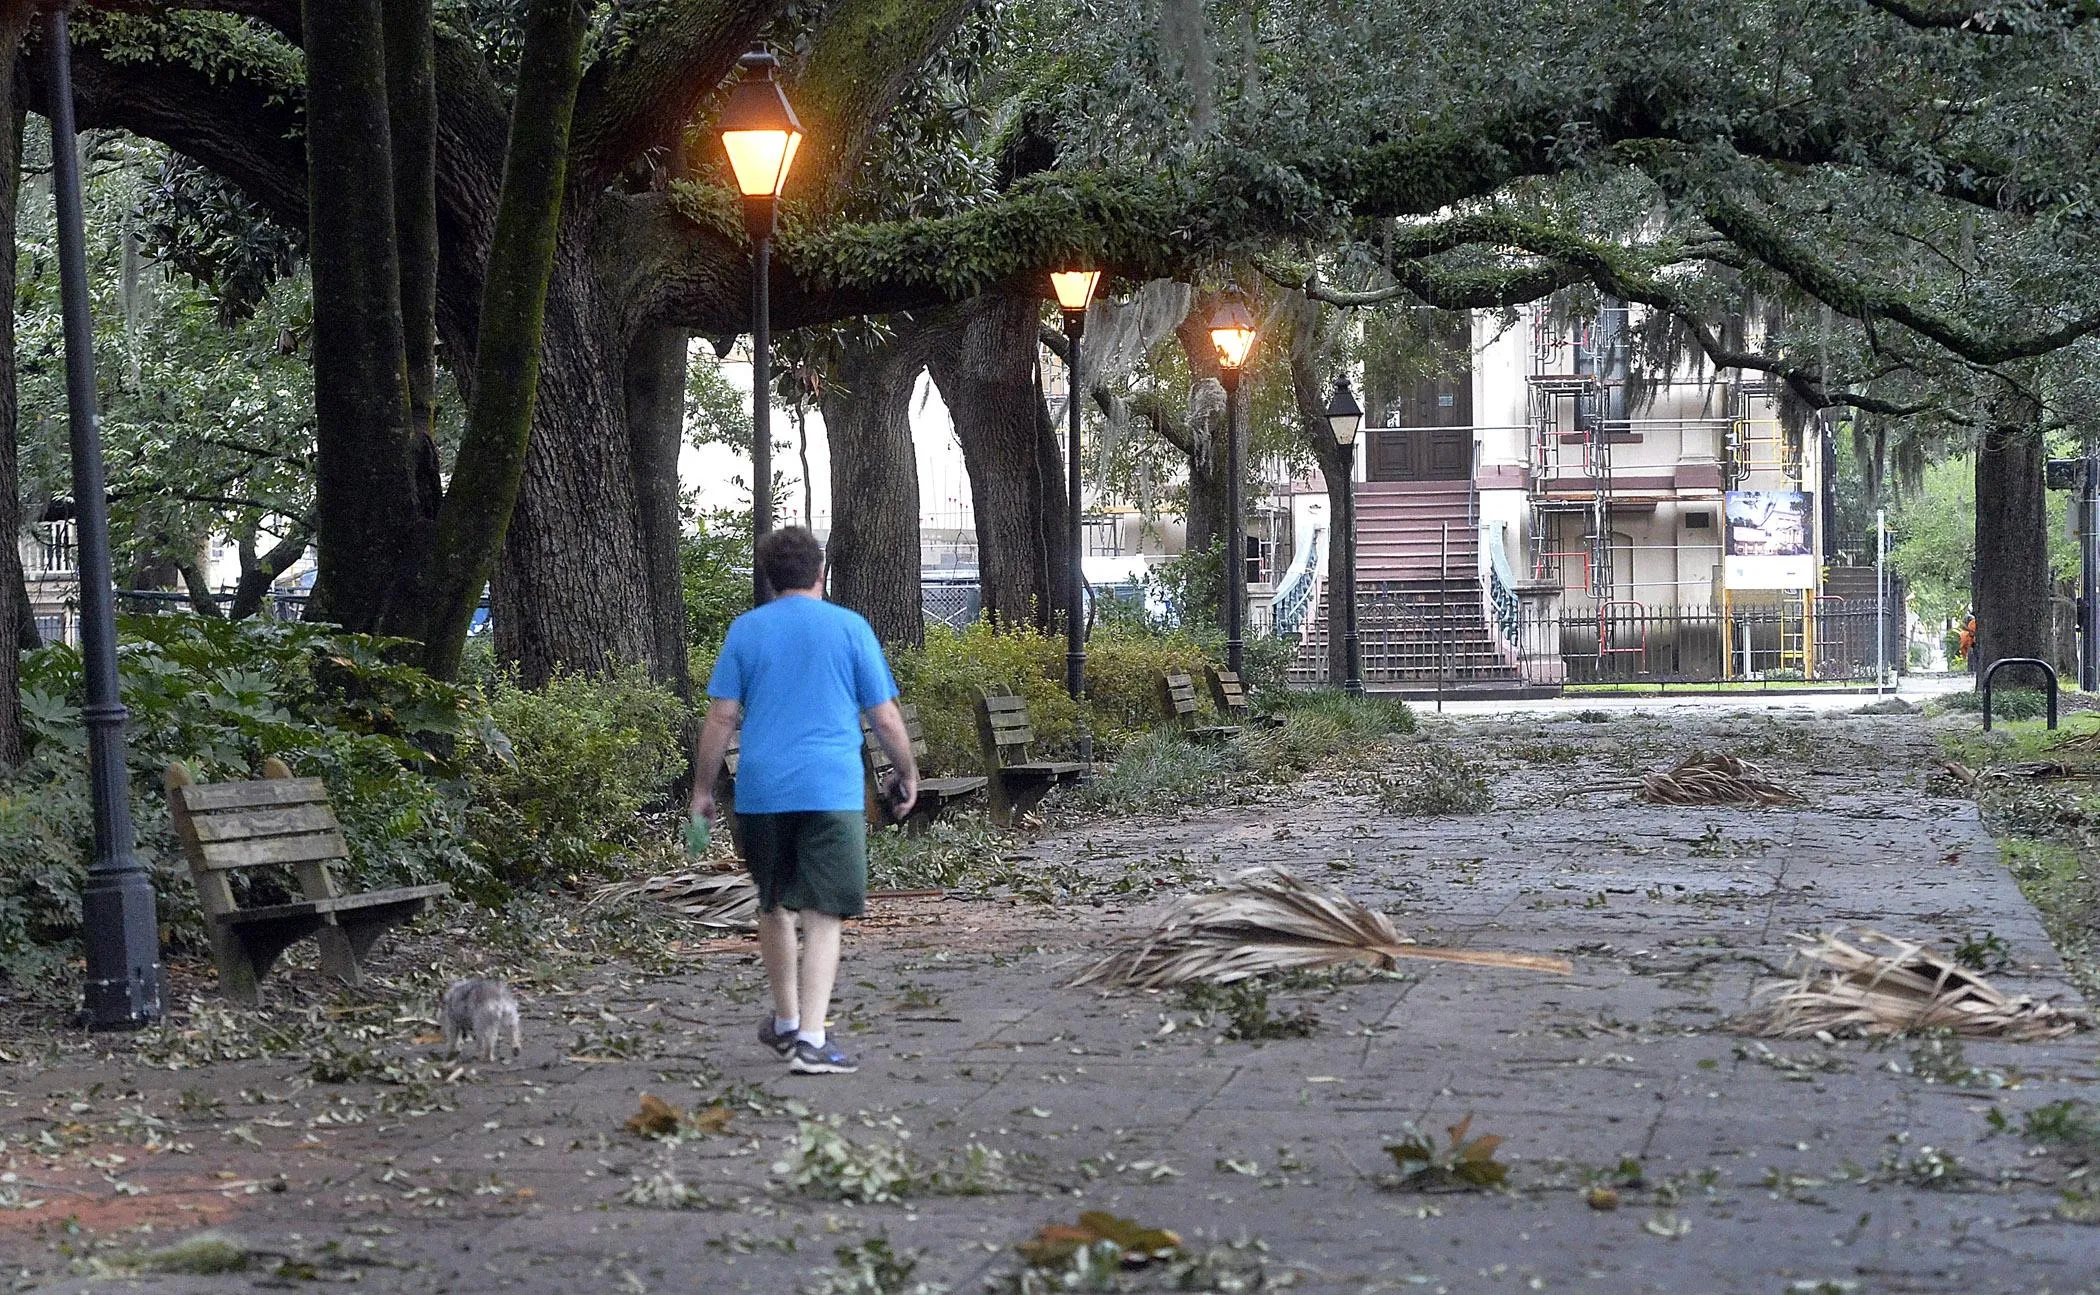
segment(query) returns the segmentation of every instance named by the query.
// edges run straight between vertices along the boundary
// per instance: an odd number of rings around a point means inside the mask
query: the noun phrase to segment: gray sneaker
[[[794,1031],[779,1032],[775,1029],[773,1016],[769,1013],[762,1021],[758,1031],[758,1038],[761,1043],[775,1052],[779,1057],[786,1058],[792,1054],[796,1045],[796,1036]]]
[[[859,1064],[829,1040],[821,1046],[797,1040],[788,1059],[788,1067],[791,1072],[805,1074],[848,1074],[857,1072]]]

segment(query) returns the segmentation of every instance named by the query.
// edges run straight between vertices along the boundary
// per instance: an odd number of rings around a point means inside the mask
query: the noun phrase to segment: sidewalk
[[[414,1291],[798,1291],[843,1247],[882,1235],[897,1252],[922,1251],[914,1280],[972,1293],[1015,1266],[1012,1247],[1044,1225],[1103,1208],[1202,1242],[1259,1241],[1235,1254],[1310,1291],[2061,1292],[2100,1290],[2100,1232],[2056,1216],[2063,1166],[1989,1124],[2066,1097],[2096,1097],[2095,1035],[2042,1044],[1969,1043],[1962,1055],[1744,1039],[1721,1027],[1798,931],[1861,923],[1950,946],[1974,932],[1995,935],[2015,965],[2007,986],[2072,998],[2054,953],[1967,803],[1923,791],[1934,745],[1921,718],[1746,714],[1702,702],[1661,715],[1447,722],[1434,733],[1487,755],[1530,743],[1533,759],[1501,762],[1493,813],[1431,820],[1388,817],[1361,776],[1304,787],[1269,804],[1137,822],[1099,822],[1033,843],[1032,864],[1090,896],[1060,909],[1016,899],[913,901],[886,908],[852,937],[834,1028],[869,1064],[857,1078],[792,1079],[750,1038],[764,995],[754,959],[720,954],[669,980],[611,967],[571,998],[528,997],[524,1062],[481,1068],[443,1091],[456,1110],[333,1126],[311,1122],[339,1098],[372,1101],[374,1085],[294,1085],[283,1061],[126,1073],[144,1106],[170,1112],[196,1150],[131,1175],[148,1188],[214,1171],[285,1178],[283,1191],[198,1193],[205,1215],[253,1243],[311,1256],[324,1242],[386,1265],[360,1269],[364,1289]],[[1277,865],[1386,909],[1420,941],[1566,955],[1573,977],[1416,962],[1398,976],[1274,993],[1270,1007],[1318,1014],[1310,1038],[1228,1043],[1174,995],[1104,997],[1061,987],[1110,937],[1135,923],[1149,878]],[[897,1119],[921,1161],[956,1160],[973,1143],[997,1152],[1014,1190],[857,1206],[788,1194],[773,1180],[800,1113],[838,1113],[854,1139],[888,1138]],[[1756,758],[1811,799],[1801,810],[1662,809],[1580,787],[1716,747]],[[1470,1114],[1512,1168],[1508,1193],[1422,1194],[1386,1189],[1383,1146],[1411,1120],[1436,1133]],[[729,1132],[664,1151],[620,1129],[644,1090],[688,1106],[726,1095],[735,1108]],[[112,1076],[79,1063],[7,1070],[11,1151],[51,1095]],[[49,1239],[0,1211],[0,1252],[35,1272],[62,1273]],[[665,1171],[713,1208],[640,1208],[624,1198]],[[249,1290],[247,1277],[163,1277],[136,1286],[166,1292]],[[174,1114],[184,1086],[227,1094],[221,1116]],[[584,1062],[575,1038],[637,1038]],[[1619,1209],[1591,1209],[1587,1188],[1617,1182]],[[110,1283],[57,1278],[49,1290],[111,1290]]]

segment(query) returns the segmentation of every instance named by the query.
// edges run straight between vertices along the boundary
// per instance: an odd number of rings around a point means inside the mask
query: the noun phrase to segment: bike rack
[[[1980,684],[1983,730],[1989,731],[1992,724],[1991,698],[1993,678],[2000,669],[2009,666],[2025,666],[2037,668],[2045,673],[2047,684],[2047,728],[2052,730],[2058,727],[2058,693],[2059,687],[2057,673],[2048,662],[2036,658],[2015,657],[1996,660],[1983,672]]]

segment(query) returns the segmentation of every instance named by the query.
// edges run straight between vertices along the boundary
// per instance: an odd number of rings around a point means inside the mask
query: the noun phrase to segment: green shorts
[[[862,812],[801,812],[736,814],[739,844],[759,895],[762,912],[784,907],[793,911],[815,911],[842,917],[859,917],[864,911],[867,885],[866,818]]]

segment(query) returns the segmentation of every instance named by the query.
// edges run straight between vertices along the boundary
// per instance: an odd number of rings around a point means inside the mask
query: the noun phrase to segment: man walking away
[[[852,1073],[859,1064],[826,1036],[825,1021],[840,958],[843,920],[863,913],[866,891],[866,829],[859,718],[864,712],[895,767],[894,813],[903,818],[917,797],[918,773],[892,676],[869,623],[858,614],[825,601],[823,550],[807,528],[791,527],[767,533],[756,545],[756,560],[777,598],[733,620],[708,685],[711,707],[699,740],[691,812],[711,820],[716,815],[713,788],[732,734],[743,728],[735,799],[738,837],[760,899],[759,944],[774,998],[774,1011],[759,1027],[759,1038],[800,1074]]]

